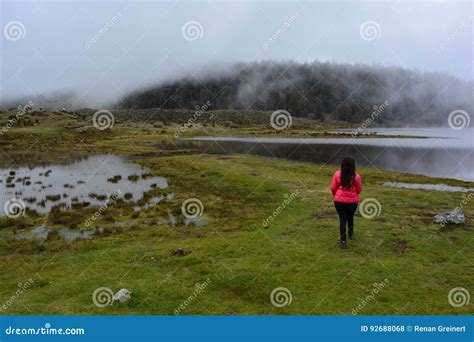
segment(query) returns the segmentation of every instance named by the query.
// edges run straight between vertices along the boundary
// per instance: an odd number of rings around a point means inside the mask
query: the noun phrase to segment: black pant
[[[353,218],[357,207],[357,203],[348,203],[334,202],[336,210],[339,216],[340,224],[340,237],[341,241],[346,241],[346,225],[348,226],[349,236],[353,234],[354,223]]]

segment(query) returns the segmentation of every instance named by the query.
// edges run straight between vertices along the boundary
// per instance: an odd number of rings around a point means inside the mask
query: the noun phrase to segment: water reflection
[[[179,140],[179,148],[194,149],[204,153],[219,154],[239,153],[318,163],[338,164],[344,156],[352,156],[359,165],[445,178],[451,178],[469,181],[474,181],[474,160],[472,135],[474,130],[470,129],[457,133],[450,129],[443,128],[432,131],[428,129],[416,129],[421,136],[436,136],[436,138],[419,139],[387,138],[343,139],[281,138],[248,138],[226,137],[203,137]],[[394,134],[399,134],[404,132],[392,130]],[[454,138],[457,134],[459,139]]]
[[[63,227],[56,230],[49,228],[44,224],[39,226],[26,232],[23,232],[15,236],[15,240],[44,240],[48,239],[51,233],[56,232],[58,236],[66,241],[71,242],[78,240],[84,240],[91,239],[94,235],[99,234],[105,234],[105,229],[101,227],[87,230],[80,230],[72,229],[67,227]]]
[[[63,208],[71,208],[77,205],[103,205],[110,196],[115,194],[128,200],[140,200],[146,192],[153,188],[166,188],[168,184],[165,178],[150,175],[149,170],[133,163],[127,163],[123,158],[113,155],[93,155],[75,161],[66,165],[54,164],[32,167],[0,168],[0,203],[5,203],[12,198],[20,198],[29,209],[33,209],[40,213],[48,213],[52,207],[58,205]],[[4,207],[0,206],[0,216],[4,214]]]

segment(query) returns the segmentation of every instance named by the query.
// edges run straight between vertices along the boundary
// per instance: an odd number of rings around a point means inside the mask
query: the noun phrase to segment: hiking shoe
[[[345,249],[346,247],[346,241],[341,240],[340,243],[340,247],[341,249]]]
[[[354,233],[349,233],[349,239],[352,240],[353,240],[354,236]]]

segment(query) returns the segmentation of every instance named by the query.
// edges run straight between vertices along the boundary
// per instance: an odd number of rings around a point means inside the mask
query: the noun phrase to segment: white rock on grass
[[[125,302],[131,299],[131,294],[132,292],[126,289],[122,289],[118,291],[113,297],[114,300],[118,300],[120,302]]]
[[[463,212],[458,210],[455,210],[450,212],[441,214],[434,216],[434,220],[436,223],[445,224],[463,224],[465,221],[465,217]]]

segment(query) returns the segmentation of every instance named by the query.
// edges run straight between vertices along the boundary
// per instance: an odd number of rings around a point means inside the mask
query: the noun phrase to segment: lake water
[[[145,192],[153,188],[166,188],[168,184],[165,178],[150,175],[149,170],[115,155],[92,155],[83,157],[64,165],[56,164],[51,164],[36,166],[9,168],[0,168],[0,203],[6,203],[12,199],[20,199],[27,208],[35,210],[40,213],[48,213],[53,206],[58,205],[69,208],[75,203],[86,203],[99,206],[104,205],[105,201],[112,196],[119,198],[136,201],[142,198]],[[157,204],[163,197],[151,199],[152,204]],[[0,216],[5,215],[5,207],[3,204],[0,208]]]
[[[469,128],[454,130],[450,128],[427,128],[387,129],[369,129],[364,131],[393,136],[386,138],[281,138],[257,137],[199,137],[180,140],[179,145],[182,148],[196,149],[204,153],[219,154],[238,153],[318,163],[339,164],[342,158],[346,156],[352,156],[356,161],[358,165],[425,175],[435,177],[450,178],[474,182],[474,128]],[[398,135],[420,137],[428,138],[397,138]]]

